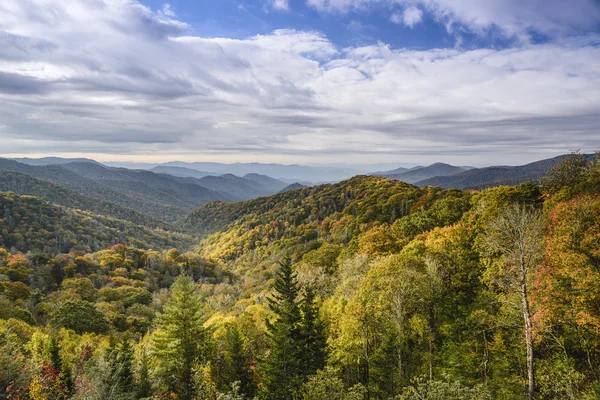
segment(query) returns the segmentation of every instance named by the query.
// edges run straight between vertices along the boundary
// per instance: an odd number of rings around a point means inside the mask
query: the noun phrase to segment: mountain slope
[[[242,176],[249,173],[253,173],[265,175],[279,179],[291,179],[295,181],[313,181],[315,177],[319,177],[319,181],[323,182],[328,181],[337,181],[349,178],[360,173],[360,171],[352,168],[347,168],[323,166],[311,166],[291,164],[290,165],[280,164],[246,163],[237,163],[227,164],[208,162],[181,162],[175,161],[162,164],[164,166],[174,166],[195,169],[199,171],[210,172],[218,174],[232,174]]]
[[[273,194],[278,192],[288,185],[286,183],[279,180],[266,175],[263,175],[254,173],[250,173],[243,176],[243,178],[255,182],[263,187],[267,191]]]
[[[0,222],[0,247],[22,251],[41,251],[55,253],[65,253],[73,250],[90,251],[96,251],[117,244],[122,243],[146,249],[166,249],[177,246],[189,247],[194,241],[193,237],[184,234],[171,232],[159,229],[152,229],[129,222],[53,205],[39,198],[31,196],[20,196],[13,193],[6,193],[0,192],[0,208],[3,212]]]
[[[131,170],[123,168],[115,168],[87,163],[69,163],[61,166],[81,176],[94,180],[112,188],[156,202],[173,205],[186,210],[194,208],[209,201],[218,200],[227,200],[223,196],[192,180],[182,181],[176,177],[144,170]]]
[[[565,159],[569,155],[563,155],[553,158],[538,161],[520,166],[497,166],[468,170],[455,175],[443,177],[439,176],[419,181],[414,184],[421,187],[428,186],[437,186],[445,188],[455,188],[459,189],[470,188],[483,188],[502,185],[512,185],[521,183],[532,180],[537,181],[547,173],[552,167]],[[590,160],[593,159],[593,155],[586,155]]]
[[[217,192],[222,193],[227,196],[227,198],[233,201],[240,201],[272,194],[273,192],[265,190],[262,186],[254,181],[239,177],[232,174],[226,174],[219,176],[207,176],[197,180],[198,184]]]
[[[149,170],[156,173],[166,174],[179,177],[191,177],[200,179],[206,176],[213,175],[213,173],[205,172],[183,167],[167,166],[158,166]]]
[[[144,198],[140,196],[130,194],[120,190],[111,187],[99,181],[85,177],[68,169],[64,165],[32,166],[11,160],[0,158],[0,170],[19,172],[32,176],[39,179],[43,179],[66,187],[88,196],[102,200],[106,200],[122,206],[128,207],[143,213],[152,215],[168,222],[172,222],[186,215],[191,207],[187,209],[171,204],[153,199]],[[94,164],[88,163],[78,163],[81,165],[89,165],[94,167]],[[98,165],[96,167],[106,170],[106,167]],[[164,194],[168,201],[168,196]]]
[[[13,158],[12,160],[29,165],[35,166],[56,165],[64,164],[74,162],[87,162],[91,163],[100,164],[96,161],[91,159],[85,158],[72,158],[50,157],[45,157],[41,158]]]
[[[5,192],[13,192],[19,195],[29,195],[39,197],[51,203],[74,209],[79,209],[132,222],[139,225],[157,227],[168,230],[170,226],[159,219],[153,217],[139,212],[130,208],[125,207],[106,201],[86,196],[76,191],[42,179],[38,179],[26,174],[12,171],[4,171],[0,170],[0,191]]]
[[[305,188],[306,186],[299,183],[294,183],[287,186],[281,190],[280,191],[279,193],[284,193],[286,192],[295,190]]]
[[[438,176],[450,176],[465,171],[465,169],[447,164],[441,163],[436,163],[425,167],[423,167],[397,174],[387,174],[386,177],[404,181],[410,183],[414,183],[426,179]]]
[[[424,197],[423,202],[416,206],[421,207],[433,201],[438,193],[447,193],[440,189],[421,189],[407,183],[382,177],[357,176],[336,184],[325,184],[281,193],[265,198],[259,198],[237,203],[210,202],[197,209],[185,219],[181,221],[180,225],[191,232],[202,236],[223,230],[232,223],[245,225],[244,229],[252,229],[257,226],[274,223],[281,227],[285,226],[291,230],[300,225],[315,225],[315,230],[332,232],[320,224],[323,220],[332,217],[331,223],[342,219],[346,216],[358,224],[393,221],[408,214],[419,198]]]

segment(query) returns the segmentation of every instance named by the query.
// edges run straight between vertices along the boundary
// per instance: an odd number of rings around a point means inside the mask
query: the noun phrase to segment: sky
[[[388,163],[404,165],[444,162],[462,165],[520,164],[578,150],[590,152],[600,149],[600,0],[197,0],[109,0],[1,0],[0,5],[0,155],[7,157],[38,156],[88,157],[101,161],[163,162],[171,160],[194,161],[299,163],[304,164],[367,164]]]

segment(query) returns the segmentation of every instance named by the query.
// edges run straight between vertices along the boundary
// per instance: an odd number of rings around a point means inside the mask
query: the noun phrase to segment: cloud
[[[369,11],[375,7],[389,7],[393,9],[392,20],[397,23],[402,22],[409,26],[420,20],[416,11],[418,9],[424,10],[452,30],[456,24],[478,33],[483,33],[495,27],[508,36],[516,36],[526,39],[532,30],[549,35],[560,35],[576,31],[598,28],[600,24],[600,3],[596,0],[489,0],[485,1],[477,0],[306,0],[306,4],[323,13],[341,13]],[[401,9],[405,10],[401,18]]]
[[[393,23],[399,24],[403,24],[413,29],[414,25],[419,24],[422,20],[423,16],[423,12],[419,8],[412,6],[405,9],[402,13],[396,12],[393,13],[390,19]]]
[[[289,10],[289,0],[270,0],[270,5],[273,9],[282,11],[286,11]]]
[[[168,17],[175,17],[175,13],[171,10],[171,5],[172,4],[167,3],[163,4],[162,13],[162,14]]]
[[[285,30],[238,39],[191,36],[189,26],[163,10],[153,11],[131,0],[84,0],[66,3],[58,0],[5,0],[0,3],[0,131],[3,153],[79,152],[93,154],[136,154],[160,158],[231,157],[228,159],[344,161],[350,157],[358,162],[406,160],[416,156],[477,163],[476,156],[489,162],[524,161],[522,154],[559,154],[574,148],[591,151],[599,146],[600,106],[599,36],[590,35],[566,38],[549,43],[504,49],[440,49],[420,50],[394,49],[385,44],[338,48],[320,32]]]

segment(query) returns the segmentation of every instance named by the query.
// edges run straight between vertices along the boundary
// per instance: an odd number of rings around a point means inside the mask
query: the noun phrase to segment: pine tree
[[[157,374],[169,391],[176,393],[181,400],[191,400],[194,395],[193,375],[196,364],[202,360],[206,343],[205,331],[202,325],[203,317],[201,310],[201,302],[195,282],[188,276],[182,275],[177,278],[172,287],[170,297],[165,306],[164,311],[157,316],[158,328],[153,338],[153,348],[152,355],[157,365]]]
[[[137,385],[137,398],[140,399],[151,397],[152,393],[152,386],[150,381],[148,359],[147,354],[144,349],[142,352],[140,363],[139,379]]]
[[[264,376],[265,398],[277,400],[292,398],[302,384],[301,374],[302,364],[302,353],[303,349],[302,340],[301,312],[298,301],[299,287],[290,260],[284,260],[280,266],[274,286],[275,293],[268,300],[269,307],[277,318],[272,322],[267,320],[267,338],[269,342],[269,353],[263,361],[261,371]]]
[[[133,397],[133,352],[129,343],[126,339],[119,348],[115,338],[111,336],[109,340],[109,347],[106,349],[104,357],[104,365],[101,389],[102,396],[107,398],[122,399],[129,399]]]
[[[125,340],[122,344],[119,352],[117,361],[119,366],[117,373],[117,378],[119,386],[124,393],[132,393],[134,385],[133,382],[133,350],[128,340]]]
[[[245,353],[243,340],[238,328],[236,326],[232,326],[228,332],[229,351],[228,360],[228,365],[230,373],[229,380],[230,384],[238,382],[239,393],[249,398],[253,398],[255,391],[248,358]]]
[[[303,346],[301,366],[303,375],[308,376],[312,375],[325,366],[327,339],[325,327],[320,319],[313,289],[309,286],[304,289],[302,302],[300,304],[302,319],[301,323]]]

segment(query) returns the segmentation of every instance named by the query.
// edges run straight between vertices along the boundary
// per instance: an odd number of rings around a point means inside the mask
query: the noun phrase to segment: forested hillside
[[[420,187],[381,177],[358,176],[344,182],[301,189],[238,203],[213,202],[203,205],[180,224],[202,238],[193,251],[139,249],[118,244],[107,249],[36,249],[35,240],[0,250],[0,384],[3,389],[0,398],[21,399],[274,399],[336,400],[389,399],[399,400],[520,399],[597,399],[600,395],[600,165],[574,154],[550,171],[540,184],[531,183],[473,191]],[[5,194],[6,209],[17,211],[6,224],[19,232],[45,232],[49,225],[34,218],[54,218],[53,223],[75,233],[90,226],[81,220],[82,227],[67,225],[77,217],[60,217],[61,209],[32,198]]]
[[[12,192],[22,195],[30,195],[39,197],[52,203],[64,206],[69,208],[90,211],[96,214],[104,215],[132,222],[139,225],[158,227],[165,229],[169,229],[169,225],[159,219],[132,209],[109,202],[84,195],[74,190],[58,185],[46,180],[38,179],[26,174],[16,172],[0,170],[0,191],[7,192]]]
[[[12,251],[42,253],[67,253],[71,251],[91,252],[122,243],[144,249],[168,249],[174,247],[187,248],[191,246],[194,240],[191,235],[166,230],[160,225],[154,228],[112,218],[50,204],[36,197],[30,196],[20,196],[13,193],[0,193],[0,246]]]
[[[136,223],[146,223],[152,219],[172,223],[186,216],[197,207],[210,201],[239,201],[274,194],[286,187],[285,183],[264,175],[248,174],[244,177],[227,174],[219,176],[206,176],[197,171],[199,179],[174,167],[164,167],[156,172],[151,171],[109,167],[91,160],[75,161],[51,158],[36,160],[27,160],[31,165],[7,159],[0,158],[0,190],[12,190],[21,194],[33,194],[42,196],[47,200],[71,207],[83,206],[86,210],[129,220]],[[68,201],[64,195],[68,191],[72,192],[75,198]],[[41,165],[53,161],[60,164]]]

